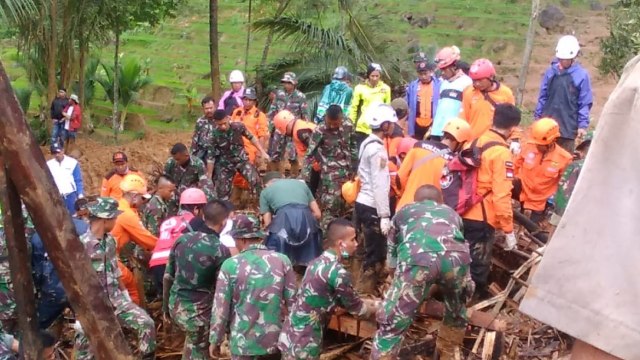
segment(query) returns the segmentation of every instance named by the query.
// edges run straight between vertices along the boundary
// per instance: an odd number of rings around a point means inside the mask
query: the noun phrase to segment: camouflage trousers
[[[129,299],[125,301],[121,301],[117,304],[114,303],[116,316],[121,326],[130,330],[137,336],[138,346],[142,359],[154,358],[156,347],[156,338],[155,325],[153,319],[141,308],[135,304]],[[95,359],[91,352],[89,342],[81,327],[76,327],[74,354],[76,360],[86,360]]]
[[[261,184],[259,174],[255,166],[248,161],[237,163],[235,166],[231,163],[216,165],[213,172],[213,180],[215,188],[215,194],[217,199],[222,200],[229,200],[231,195],[233,181],[236,171],[246,179],[250,186],[250,191],[255,194],[259,193],[261,189]]]
[[[489,277],[492,255],[492,251],[495,240],[495,230],[491,226],[484,222],[464,219],[464,236],[469,245],[470,253],[472,261],[471,264],[471,276],[476,285],[476,290],[481,298],[487,297]]]
[[[347,179],[337,179],[321,175],[328,172],[323,171],[321,174],[320,182],[317,194],[318,205],[322,211],[322,216],[320,224],[321,228],[325,230],[331,221],[339,217],[343,217],[348,208],[347,205],[342,197],[342,186]]]
[[[285,359],[279,354],[269,354],[265,355],[231,355],[231,360],[276,360]]]
[[[174,304],[170,311],[171,318],[185,334],[185,340],[182,357],[183,360],[200,360],[209,359],[209,327],[211,316],[211,305],[213,300],[210,296],[196,303],[180,299],[176,299]]]
[[[383,357],[397,359],[403,335],[412,323],[418,308],[426,298],[432,285],[438,285],[444,296],[445,312],[443,324],[452,327],[466,327],[468,321],[465,304],[473,292],[473,284],[470,280],[469,273],[469,254],[464,252],[450,252],[434,253],[433,263],[430,267],[405,264],[398,264],[392,284],[385,296],[382,307],[377,313],[378,329],[374,338],[371,359],[379,359]]]
[[[280,134],[279,132],[274,130],[270,133],[272,134],[269,143],[268,150],[268,154],[271,158],[271,162],[279,162],[284,159],[286,154],[289,161],[297,161],[297,155],[293,141],[291,137]]]

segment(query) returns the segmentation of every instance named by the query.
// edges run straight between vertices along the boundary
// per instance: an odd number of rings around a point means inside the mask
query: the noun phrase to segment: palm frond
[[[27,19],[32,13],[36,11],[36,7],[33,0],[5,0],[0,3],[0,18],[11,22],[15,22]]]

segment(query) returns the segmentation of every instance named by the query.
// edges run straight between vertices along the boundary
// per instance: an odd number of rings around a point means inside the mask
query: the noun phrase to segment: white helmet
[[[243,74],[240,70],[234,70],[230,73],[229,78],[229,82],[232,83],[240,82],[244,83],[245,81]]]
[[[369,125],[372,129],[377,129],[381,127],[384,122],[396,123],[398,119],[395,110],[390,105],[378,103],[379,104],[372,104],[367,111],[368,115],[366,118]]]
[[[562,60],[566,59],[567,60],[576,58],[580,50],[580,46],[578,41],[576,37],[572,35],[565,35],[559,39],[556,49],[556,57]]]

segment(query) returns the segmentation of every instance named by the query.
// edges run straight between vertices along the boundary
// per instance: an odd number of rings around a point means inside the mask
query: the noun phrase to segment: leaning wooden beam
[[[34,286],[31,269],[30,257],[25,236],[25,228],[22,213],[20,199],[14,184],[6,175],[4,164],[0,158],[0,198],[4,211],[4,225],[6,242],[8,251],[11,277],[18,315],[18,321],[21,333],[21,340],[24,351],[24,359],[31,360],[37,360],[42,359],[42,343],[39,337],[34,290]]]
[[[76,233],[72,221],[47,168],[44,157],[28,127],[19,104],[14,94],[3,66],[0,61],[0,152],[4,159],[8,175],[16,186],[18,192],[32,217],[34,224],[57,271],[73,309],[90,341],[91,347],[97,359],[106,360],[134,359],[129,349],[112,307],[108,302],[97,276]]]

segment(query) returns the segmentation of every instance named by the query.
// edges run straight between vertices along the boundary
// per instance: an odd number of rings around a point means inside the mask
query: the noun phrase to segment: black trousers
[[[374,267],[376,264],[385,262],[387,249],[386,242],[386,238],[382,233],[380,227],[380,219],[375,208],[356,202],[355,205],[355,222],[356,230],[364,236],[364,247],[362,243],[358,245],[358,256],[363,258],[363,264],[362,269],[365,270]]]
[[[495,230],[492,226],[485,222],[473,220],[463,219],[464,231],[465,238],[469,245],[471,258],[472,259],[470,270],[472,278],[476,284],[476,292],[482,296],[487,294],[488,288],[488,280],[490,271],[493,245],[495,241]]]

